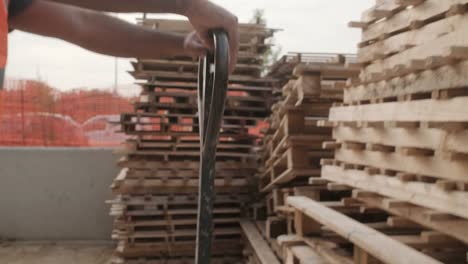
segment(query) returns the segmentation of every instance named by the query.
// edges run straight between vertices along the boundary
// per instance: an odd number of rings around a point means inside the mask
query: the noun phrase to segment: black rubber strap
[[[227,94],[228,78],[229,48],[229,44],[227,34],[221,30],[213,30],[214,46],[214,54],[210,54],[205,57],[200,59],[199,68],[198,93],[198,104],[201,148],[199,186],[198,222],[197,227],[196,264],[209,264],[211,261],[211,255],[213,228],[213,206],[215,198],[214,182],[215,178],[216,151],[220,133]]]

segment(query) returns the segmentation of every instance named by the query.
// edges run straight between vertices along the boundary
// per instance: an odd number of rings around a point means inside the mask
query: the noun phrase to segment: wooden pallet
[[[465,263],[467,250],[465,226],[468,217],[466,207],[467,182],[466,173],[468,116],[465,109],[468,93],[465,73],[468,46],[461,25],[468,24],[466,13],[468,2],[463,0],[445,1],[428,0],[414,1],[378,0],[376,6],[364,12],[361,22],[351,25],[363,28],[363,38],[356,63],[349,65],[354,74],[346,87],[332,83],[330,87],[345,89],[345,104],[336,104],[331,108],[329,121],[319,121],[322,126],[332,128],[334,141],[324,142],[324,148],[335,152],[335,159],[323,159],[322,178],[311,178],[309,186],[286,177],[281,186],[274,186],[268,178],[260,177],[260,189],[264,191],[267,214],[264,235],[267,239],[276,238],[282,247],[280,256],[288,263],[306,263],[306,256],[318,262],[323,258],[332,263]],[[308,108],[320,94],[323,85],[318,68],[311,65],[302,69],[298,67],[297,72],[308,72],[308,78],[290,82],[283,89],[284,100],[271,108],[274,114],[269,120],[273,128],[267,131],[260,161],[271,169],[261,171],[260,176],[269,175],[275,167],[281,173],[292,164],[278,161],[288,149],[284,144],[289,136],[281,127],[283,114],[294,107]],[[344,193],[331,198],[323,197],[328,192],[335,195],[338,190]],[[276,71],[283,74],[289,69],[276,66]],[[337,65],[331,65],[327,68],[332,74]],[[301,188],[307,191],[300,195]]]
[[[132,133],[133,131],[150,130],[170,132],[174,132],[180,130],[194,131],[198,132],[198,116],[191,114],[172,114],[154,113],[156,114],[148,113],[125,113],[121,115],[120,121],[112,122],[110,123],[120,125],[123,133]],[[238,116],[226,116],[223,120],[222,129],[225,130],[239,129],[252,128],[256,127],[259,118],[253,118]]]
[[[351,243],[355,249],[350,255],[350,259],[354,258],[355,263],[365,263],[370,260],[388,263],[435,263],[464,261],[466,252],[466,245],[437,232],[422,230],[419,226],[400,218],[390,217],[384,222],[376,222],[364,223],[331,209],[324,204],[304,197],[290,197],[287,202],[295,209],[295,232],[302,237],[324,237],[330,231],[339,235],[335,241],[343,245]]]
[[[137,258],[146,259],[158,260],[184,259],[186,260],[195,258],[193,250],[196,246],[194,241],[189,241],[153,243],[149,242],[132,244],[132,245],[122,242],[117,245],[116,254],[124,259],[139,259]],[[240,236],[235,238],[223,239],[216,239],[214,244],[212,253],[215,258],[218,256],[225,256],[228,258],[235,256],[240,257],[239,251],[240,253],[242,250],[242,246]]]
[[[198,171],[199,167],[199,161],[162,161],[150,159],[139,157],[131,157],[125,156],[120,159],[117,164],[121,168],[137,169],[160,170],[191,170]],[[223,171],[241,171],[245,174],[249,174],[255,170],[258,166],[253,162],[240,162],[231,160],[229,161],[217,162],[215,166],[216,170]]]
[[[287,82],[295,77],[300,77],[298,76],[294,76],[294,70],[299,64],[308,65],[322,65],[324,64],[329,65],[340,66],[346,65],[350,63],[354,63],[356,59],[356,54],[345,54],[323,53],[288,53],[272,65],[267,75],[279,79],[283,82]],[[326,75],[323,76],[327,79]]]
[[[437,260],[448,263],[455,263],[459,261],[464,261],[467,246],[453,237],[447,234],[449,223],[465,223],[459,218],[446,216],[433,210],[425,209],[389,198],[382,198],[378,194],[367,191],[359,190],[354,190],[351,198],[350,194],[351,187],[343,185],[339,185],[320,178],[311,178],[311,183],[325,185],[330,192],[337,194],[337,190],[348,190],[338,195],[326,197],[322,195],[303,193],[310,197],[289,195],[294,193],[284,190],[286,201],[302,199],[293,205],[278,207],[279,211],[285,218],[272,217],[267,220],[266,236],[275,235],[282,248],[284,260],[301,261],[301,255],[290,251],[292,247],[300,246],[302,250],[312,257],[323,258],[329,263],[366,263],[366,259],[376,261],[375,256],[380,253],[375,237],[382,235],[381,238],[391,243],[395,242],[407,247],[422,258],[431,258],[438,264]],[[307,201],[320,201],[315,203],[332,211],[333,215],[322,211],[316,207],[308,209]],[[438,221],[447,221],[440,228],[435,222],[438,216],[442,217]],[[372,235],[372,239],[360,240],[359,235]],[[359,232],[361,227],[373,229],[373,231]],[[368,241],[373,241],[376,245],[362,246]],[[397,260],[398,256],[394,256],[393,263],[402,263]],[[401,255],[403,259],[409,257],[404,251]],[[427,220],[427,215],[433,215],[435,219]],[[286,225],[289,235],[278,235],[285,232]],[[339,215],[348,219],[338,220]],[[422,212],[427,212],[426,216],[421,216]],[[463,224],[458,230],[464,229]],[[297,211],[302,212],[299,217]],[[352,224],[345,221],[352,220]],[[374,231],[381,234],[377,236]],[[451,230],[452,234],[457,230]],[[357,242],[350,240],[355,238]],[[416,221],[411,220],[414,216]]]
[[[275,128],[274,132],[264,138],[263,143],[262,155],[260,159],[262,166],[259,171],[259,187],[262,192],[269,192],[276,186],[289,184],[296,180],[307,178],[317,174],[317,168],[319,168],[319,159],[325,157],[330,156],[331,152],[322,150],[320,145],[330,137],[330,130],[321,128],[317,126],[317,122],[320,118],[307,117],[305,112],[301,109],[291,109],[284,114],[280,123]]]
[[[294,227],[288,227],[288,232],[306,239],[312,237],[320,243],[332,241],[340,249],[353,248],[343,256],[357,263],[441,263],[462,263],[466,261],[467,244],[465,228],[468,212],[466,208],[467,184],[466,171],[468,115],[464,107],[468,94],[465,72],[468,44],[461,31],[462,25],[468,24],[465,13],[468,1],[408,1],[382,0],[363,14],[361,21],[350,25],[363,29],[363,38],[360,44],[357,63],[350,65],[361,71],[359,78],[352,78],[345,89],[344,104],[336,104],[330,109],[329,121],[320,121],[319,125],[332,128],[334,141],[324,142],[324,148],[335,152],[334,159],[324,159],[320,181],[327,180],[337,188],[355,188],[352,197],[344,197],[341,201],[343,208],[338,209],[320,197],[308,197],[288,196],[292,191],[276,192],[280,202],[286,200],[293,207]],[[291,226],[291,207],[279,206],[280,210]],[[387,220],[383,223],[368,215],[365,211],[376,211]],[[358,211],[345,211],[352,206],[359,207]],[[338,238],[329,236],[329,231],[338,234]]]
[[[174,107],[179,107],[179,103],[181,105],[188,104],[195,108],[197,107],[197,100],[198,100],[196,92],[191,92],[165,89],[164,91],[153,91],[146,93],[142,93],[139,98],[138,102],[143,103],[153,104],[157,106],[162,105],[167,105],[168,103],[175,104]],[[266,108],[265,99],[259,96],[245,95],[232,95],[228,94],[226,104],[227,109],[236,109],[251,108],[253,109],[262,107]]]
[[[187,257],[159,257],[147,258],[143,257],[125,258],[117,256],[114,256],[110,263],[113,264],[189,264],[194,263],[193,256]],[[241,260],[241,256],[225,256],[219,255],[221,256],[216,256],[212,258],[212,264],[238,264],[242,263]]]
[[[385,171],[373,173],[371,169],[350,168],[346,170],[346,165],[340,167],[327,165],[323,167],[322,176],[327,179],[344,184],[385,195],[389,196],[393,198],[434,209],[442,212],[459,216],[464,218],[468,218],[468,211],[466,207],[466,201],[468,198],[468,192],[465,190],[459,190],[457,184],[451,184],[445,181],[425,182],[423,178],[419,178],[415,175],[404,173],[399,173],[391,175],[385,174]]]
[[[124,113],[118,123],[129,138],[120,152],[124,157],[117,163],[122,169],[111,187],[117,198],[111,201],[111,215],[115,217],[113,237],[119,243],[116,252],[121,263],[191,263],[194,257],[197,214],[200,151],[197,100],[197,65],[192,58],[182,56],[155,60],[140,57],[134,64],[133,77],[146,81],[140,84],[143,89],[136,101],[133,113]],[[263,54],[270,46],[266,41],[274,32],[261,25],[240,25],[241,40],[238,64],[231,78],[217,153],[216,176],[215,182],[216,196],[214,215],[215,232],[213,250],[214,263],[239,263],[243,249],[239,219],[247,214],[245,203],[248,195],[253,193],[256,184],[253,176],[257,167],[253,150],[259,137],[249,134],[249,130],[256,127],[259,121],[269,115],[275,78],[261,78]],[[173,32],[190,33],[189,21],[176,21],[145,19],[139,24],[149,27]]]
[[[283,253],[283,258],[287,264],[300,263],[310,263],[307,261],[313,261],[313,263],[351,264],[354,263],[348,257],[346,252],[336,244],[327,240],[318,238],[310,238],[300,237],[296,235],[283,235],[278,237],[278,241]]]
[[[463,73],[466,68],[466,54],[468,42],[464,39],[462,29],[464,24],[468,23],[468,17],[466,13],[468,1],[441,1],[431,0],[429,1],[417,1],[417,3],[390,1],[392,6],[374,7],[385,17],[385,21],[369,20],[350,24],[363,29],[362,41],[359,45],[358,60],[361,71],[360,78],[353,80],[345,91],[345,103],[351,103],[364,102],[373,99],[379,99],[420,94],[437,90],[454,89],[467,86],[466,77]],[[414,5],[412,8],[406,9],[409,4]]]
[[[120,197],[108,202],[112,205],[111,214],[116,218],[114,225],[113,238],[120,241],[118,251],[119,255],[126,257],[157,257],[174,257],[193,256],[193,247],[195,243],[195,231],[197,219],[197,199],[194,192],[186,195],[174,192],[163,196],[159,191],[157,195],[144,194],[140,195],[133,194]],[[225,194],[220,193],[215,200],[214,218],[215,228],[215,240],[217,244],[213,249],[215,253],[226,252],[226,254],[236,254],[240,247],[240,233],[239,222],[241,215],[241,200],[247,201],[247,195],[234,195],[230,192]]]
[[[317,162],[318,159],[331,155],[331,153],[324,151],[311,150],[306,147],[295,147],[287,149],[276,161],[259,174],[259,185],[261,192],[267,192],[272,190],[275,186],[287,184],[295,179],[303,178],[308,178],[320,174],[319,164]]]
[[[158,59],[148,60],[144,59],[137,62],[132,62],[133,70],[140,70],[163,71],[171,71],[185,73],[198,73],[198,60],[196,61],[186,58],[188,59],[166,60]],[[259,77],[262,70],[262,65],[254,65],[246,63],[242,63],[242,58],[241,62],[237,64],[235,71],[232,73],[235,75],[242,75],[255,77]]]
[[[174,154],[179,152],[187,156],[192,156],[194,152],[199,154],[200,150],[200,144],[198,140],[190,139],[173,141],[171,140],[136,140],[130,139],[124,142],[124,147],[119,152],[119,153],[135,155],[152,155],[156,156],[163,152],[168,155]],[[224,140],[219,143],[217,147],[217,152],[219,153],[219,157],[249,157],[254,158],[251,148],[255,141],[253,140],[246,140],[230,141]]]
[[[262,202],[266,205],[266,218],[263,222],[258,224],[263,235],[270,245],[273,251],[282,259],[283,263],[302,263],[309,263],[306,258],[310,257],[309,261],[320,261],[322,257],[312,258],[316,251],[298,244],[293,248],[282,248],[277,238],[294,230],[294,220],[292,208],[286,205],[285,201],[289,196],[298,195],[305,195],[319,199],[322,194],[324,199],[336,199],[344,195],[342,190],[329,191],[328,182],[323,181],[312,186],[308,186],[309,177],[319,178],[320,159],[332,156],[332,151],[322,149],[322,144],[331,138],[331,129],[317,126],[318,121],[324,121],[328,115],[329,110],[336,98],[322,96],[325,90],[336,92],[342,91],[348,73],[355,76],[356,70],[348,70],[342,62],[296,64],[295,73],[299,79],[287,82],[283,89],[283,99],[272,106],[272,114],[268,119],[270,127],[265,133],[262,143],[258,179]],[[349,187],[346,194],[350,195]]]
[[[166,194],[175,193],[190,193],[195,192],[198,188],[199,180],[195,171],[180,172],[174,177],[169,177],[175,173],[164,171],[157,171],[130,172],[124,168],[111,186],[113,193],[118,194],[135,194],[158,193],[158,192]],[[218,191],[229,191],[235,193],[245,193],[249,191],[248,188],[252,183],[243,175],[224,172],[215,179],[215,185]]]
[[[154,80],[166,82],[173,82],[177,81],[186,82],[194,82],[198,79],[198,74],[194,73],[180,73],[169,71],[158,71],[142,70],[140,71],[131,71],[129,72],[135,79],[140,80],[146,80],[150,81]],[[276,82],[276,79],[268,78],[262,78],[240,75],[231,75],[229,81],[230,85],[265,86],[273,84]]]

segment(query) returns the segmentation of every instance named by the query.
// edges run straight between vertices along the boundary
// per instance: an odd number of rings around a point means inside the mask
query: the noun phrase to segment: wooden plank
[[[438,0],[428,0],[414,8],[408,9],[400,12],[389,18],[385,21],[369,25],[363,33],[362,37],[362,41],[366,41],[376,39],[385,34],[389,34],[396,31],[409,28],[411,24],[415,21],[419,21],[426,20],[435,16],[442,14],[450,9],[451,6],[455,4],[463,4],[468,3],[468,0],[446,0],[442,1]]]
[[[196,90],[198,85],[194,82],[167,82],[157,81],[153,81],[151,82],[138,82],[135,84],[148,88],[148,87],[167,88],[171,88],[189,90]],[[258,92],[271,92],[273,88],[272,87],[262,86],[246,86],[232,85],[227,87],[231,91],[237,91]]]
[[[135,70],[139,70],[138,69],[139,64],[141,64],[145,70],[147,67],[152,69],[156,68],[167,69],[173,69],[178,72],[179,67],[183,67],[185,71],[186,70],[192,71],[196,72],[198,68],[198,61],[193,60],[169,59],[140,59],[136,62],[132,61],[131,63]],[[261,70],[262,68],[261,66],[253,64],[246,64],[238,63],[236,65],[236,69],[249,70]]]
[[[286,202],[303,213],[347,239],[359,247],[364,248],[369,253],[380,260],[387,263],[441,263],[429,257],[399,242],[398,242],[383,234],[329,208],[317,202],[304,197],[289,197]],[[393,253],[398,251],[398,255]]]
[[[322,239],[310,237],[304,237],[303,240],[308,246],[312,248],[317,252],[325,259],[330,263],[335,264],[351,264],[353,263],[349,256],[343,255],[343,250],[336,244],[332,242],[325,239]]]
[[[299,64],[294,70],[293,74],[297,76],[301,76],[311,74],[319,74],[323,78],[335,78],[340,79],[338,78],[345,79],[359,75],[359,69],[350,68],[344,65],[336,65],[329,63],[314,63],[312,64]]]
[[[153,28],[151,29],[157,28],[165,31],[183,33],[188,33],[194,30],[193,29],[192,25],[186,20],[158,19],[152,18],[146,18],[139,21],[138,24],[148,27]],[[250,23],[251,24],[242,23],[239,25],[240,37],[240,41],[245,43],[250,42],[255,43],[255,40],[260,37],[260,41],[261,39],[270,37],[276,30],[274,29],[266,28],[265,25],[260,24],[256,24]]]
[[[408,102],[391,102],[387,103],[352,106],[348,106],[334,107],[330,109],[330,121],[343,121],[347,122],[354,121],[365,121],[369,122],[390,121],[415,121],[452,122],[468,122],[468,116],[466,113],[466,105],[468,105],[468,97],[458,97],[446,100],[420,100]]]
[[[360,84],[345,90],[345,103],[390,97],[394,97],[403,95],[419,93],[427,93],[432,91],[444,89],[444,90],[468,86],[468,77],[465,73],[468,69],[468,62],[466,61],[460,63],[446,66],[417,73],[390,79],[389,80],[366,84]]]
[[[244,236],[247,238],[248,242],[252,247],[255,253],[261,264],[280,264],[280,263],[267,243],[260,234],[254,225],[249,221],[244,219],[240,221],[240,223]]]
[[[392,146],[400,147],[405,146],[409,147],[426,148],[437,150],[450,151],[464,153],[468,153],[468,130],[452,132],[440,129],[417,128],[417,129],[383,128],[373,128],[367,127],[359,128],[344,126],[338,126],[333,129],[333,137],[340,141],[350,141],[366,143],[381,144],[387,144],[391,143]]]
[[[413,68],[414,66],[413,61],[420,60],[424,61],[432,56],[444,56],[448,54],[450,47],[457,46],[466,47],[468,43],[466,39],[466,33],[463,29],[463,25],[468,22],[468,15],[467,19],[453,31],[420,45],[407,49],[392,56],[376,61],[362,69],[360,76],[362,80],[367,81],[372,79],[373,74],[383,73],[396,67],[397,66],[403,66],[406,68]]]
[[[169,162],[165,161],[155,161],[145,160],[130,158],[128,156],[124,156],[118,161],[118,165],[122,167],[134,168],[143,169],[162,169],[160,170],[169,169],[180,168],[186,170],[199,170],[199,161],[173,161]],[[256,165],[257,164],[245,162],[229,161],[224,162],[220,161],[221,162],[216,162],[216,170],[246,170],[250,171],[257,168]]]
[[[304,197],[288,197],[287,203],[296,209],[302,212],[309,217],[332,230],[361,248],[365,249],[365,251],[382,261],[388,263],[402,264],[425,263],[442,263],[417,251],[371,228],[333,210],[328,208],[320,203]]]
[[[132,76],[137,79],[151,79],[155,77],[162,79],[180,80],[181,81],[188,80],[190,81],[197,80],[198,75],[194,73],[181,73],[169,71],[154,71],[146,70],[148,71],[141,70],[143,71],[128,71]],[[268,83],[273,83],[277,81],[276,79],[268,78],[259,78],[247,76],[239,75],[234,75],[229,78],[230,83],[261,83],[259,84]]]
[[[119,234],[115,234],[120,238],[126,239],[149,238],[154,238],[177,237],[196,237],[196,229],[188,229],[186,230],[177,230],[171,231],[167,230],[161,231],[137,231],[129,233],[125,232],[125,231]],[[225,235],[240,235],[240,228],[214,228],[214,236]]]
[[[358,190],[353,191],[353,197],[360,201],[364,202],[370,206],[379,208],[392,214],[400,216],[419,224],[448,235],[464,242],[464,243],[468,243],[468,220],[456,217],[453,215],[431,210],[426,207],[422,207],[417,205],[411,205],[404,207],[387,207],[384,202],[387,197],[372,193],[372,195],[366,191]],[[432,217],[433,213],[437,213],[439,215],[447,215],[443,218],[439,219]]]
[[[370,62],[377,59],[383,55],[385,56],[403,51],[407,48],[415,47],[419,45],[425,46],[424,45],[442,36],[451,32],[455,29],[468,22],[468,16],[455,16],[440,20],[427,25],[419,29],[415,29],[392,36],[387,39],[373,43],[373,44],[363,47],[358,50],[358,61],[362,63],[365,62]]]
[[[424,156],[411,156],[396,152],[388,153],[369,151],[357,151],[342,149],[335,151],[335,159],[346,163],[366,166],[403,172],[412,174],[429,176],[437,178],[457,181],[468,183],[468,176],[466,172],[468,171],[468,163],[462,160],[458,161],[456,160],[444,159],[438,156],[432,156],[428,157]]]
[[[296,263],[303,264],[313,263],[316,264],[328,264],[329,262],[325,260],[325,259],[312,249],[309,247],[305,245],[296,245],[289,247],[287,250],[287,254],[285,262],[285,264],[298,264]]]
[[[309,177],[316,176],[320,175],[320,169],[288,169],[274,179],[261,189],[262,194],[263,193],[271,191],[274,187],[279,185],[284,184],[293,180],[300,177]]]
[[[195,247],[195,238],[191,241],[184,241],[162,242],[135,243],[131,246],[122,241],[118,241],[118,246],[116,252],[121,256],[128,258],[134,258],[143,259],[146,257],[150,258],[156,256],[162,256],[177,257],[181,258],[188,257],[187,259],[193,258],[193,250]],[[242,249],[239,237],[234,239],[215,239],[213,245],[213,249],[212,253],[218,255],[224,255],[228,256],[234,254],[240,254]],[[175,263],[185,263],[181,261]],[[141,264],[141,262],[133,262],[136,263]],[[220,264],[224,262],[216,262]]]
[[[356,170],[344,170],[340,167],[327,165],[322,168],[322,177],[331,181],[339,182],[357,188],[387,196],[403,201],[434,209],[439,211],[456,215],[462,217],[468,218],[468,209],[466,205],[468,201],[468,193],[459,191],[450,192],[446,192],[437,188],[434,184],[430,184],[421,182],[404,182],[395,177],[380,174],[370,175],[364,171]]]

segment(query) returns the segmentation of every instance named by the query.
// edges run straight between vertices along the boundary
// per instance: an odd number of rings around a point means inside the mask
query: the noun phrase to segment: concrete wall
[[[109,211],[109,206],[104,201],[112,197],[109,186],[118,172],[114,162],[119,158],[112,154],[113,149],[65,148],[0,148],[0,238],[9,238],[33,240],[105,240],[110,239],[112,220],[108,215]]]

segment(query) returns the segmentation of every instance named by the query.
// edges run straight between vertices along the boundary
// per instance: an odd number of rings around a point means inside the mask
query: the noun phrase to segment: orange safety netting
[[[61,147],[119,146],[127,137],[121,132],[119,122],[121,112],[133,112],[134,108],[132,104],[133,98],[124,97],[108,91],[92,90],[77,90],[62,92],[52,88],[43,82],[26,80],[24,81],[12,81],[8,82],[5,90],[0,90],[0,146],[54,146]],[[171,131],[191,131],[194,119],[188,118],[183,120],[183,124],[172,125]],[[260,122],[257,127],[248,129],[251,134],[259,135],[262,128],[268,127],[268,123]],[[159,102],[170,103],[175,103],[171,97],[161,97]],[[243,96],[243,92],[230,92],[229,96]],[[153,128],[159,129],[160,125],[152,123]],[[164,116],[165,111],[158,112]],[[162,135],[157,138],[164,138]]]
[[[16,81],[7,85],[7,89],[0,91],[0,146],[118,146],[125,138],[124,134],[118,133],[120,126],[109,122],[119,120],[120,113],[132,111],[131,99],[114,94],[110,92],[93,90],[92,91],[78,90],[67,92],[60,92],[41,82],[35,81]]]

